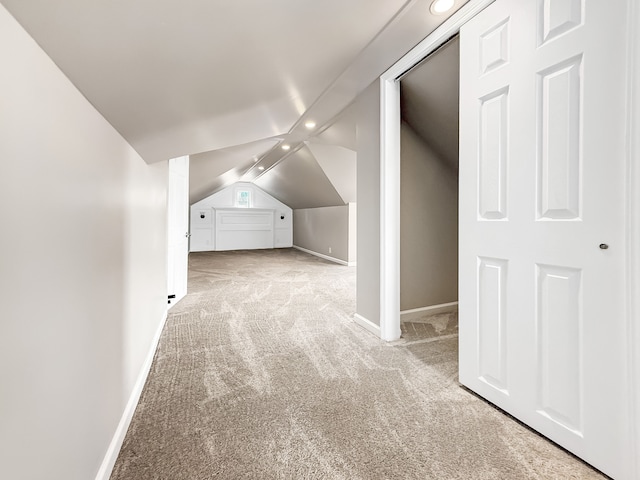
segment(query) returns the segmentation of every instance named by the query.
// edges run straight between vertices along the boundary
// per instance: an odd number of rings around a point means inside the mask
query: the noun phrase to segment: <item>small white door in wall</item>
[[[185,156],[169,160],[168,221],[168,294],[176,297],[170,302],[174,304],[186,295],[187,291],[188,259],[189,219],[189,202],[188,198],[189,170],[189,157]]]
[[[632,478],[629,423],[628,380],[624,298],[625,227],[624,166],[625,102],[625,2],[604,2],[600,0],[498,0],[461,28],[460,157],[460,382],[616,479]]]

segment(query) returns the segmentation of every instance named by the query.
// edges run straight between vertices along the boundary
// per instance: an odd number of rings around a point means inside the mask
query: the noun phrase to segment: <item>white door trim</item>
[[[380,78],[381,121],[380,174],[381,172],[380,239],[380,330],[382,340],[393,341],[400,338],[400,119],[400,77],[455,35],[466,22],[495,0],[471,0],[385,72]]]
[[[628,345],[630,373],[629,382],[630,415],[632,436],[632,451],[640,452],[640,348],[640,285],[640,118],[640,33],[640,6],[635,2],[628,2],[628,43],[627,92],[629,108],[627,114],[627,219],[627,273],[626,277]],[[640,455],[635,454],[633,478],[640,478]]]

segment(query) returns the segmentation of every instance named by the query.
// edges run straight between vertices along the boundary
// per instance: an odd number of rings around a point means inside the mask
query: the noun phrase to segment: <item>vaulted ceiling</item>
[[[468,0],[456,0],[454,9],[446,15],[430,14],[431,0],[82,0],[0,0],[85,96],[149,164],[183,155],[191,155],[191,203],[196,201],[240,179],[252,181],[294,209],[344,203],[355,200],[355,127],[352,101],[370,83]],[[315,121],[315,128],[305,128],[306,121]],[[291,146],[289,151],[282,150],[283,143]]]

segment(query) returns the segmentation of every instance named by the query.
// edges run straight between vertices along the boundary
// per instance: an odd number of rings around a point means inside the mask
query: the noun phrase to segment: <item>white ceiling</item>
[[[262,189],[293,209],[312,208],[334,205],[341,205],[345,203],[312,154],[306,146],[302,147],[287,157],[272,168],[268,175],[264,175],[253,182]]]
[[[86,97],[149,163],[183,155],[192,155],[192,179],[192,198],[212,192],[242,175],[250,180],[285,170],[270,167],[283,162],[284,152],[274,144],[287,141],[295,148],[315,135],[303,127],[304,119],[315,119],[319,136],[311,141],[328,143],[332,134],[338,146],[353,148],[354,121],[336,121],[337,116],[370,83],[446,18],[429,14],[429,0],[27,0],[0,0]],[[252,158],[256,154],[265,171],[261,174]],[[456,0],[457,9],[468,0]],[[206,157],[220,165],[207,165]],[[333,130],[325,128],[333,122]]]
[[[342,199],[343,203],[356,202],[356,151],[336,145],[309,142],[307,146],[319,165]]]
[[[271,139],[265,139],[233,147],[196,154],[190,156],[190,189],[189,202],[193,204],[209,196],[214,192],[240,180],[243,174],[257,163],[257,159],[273,148],[278,141]]]

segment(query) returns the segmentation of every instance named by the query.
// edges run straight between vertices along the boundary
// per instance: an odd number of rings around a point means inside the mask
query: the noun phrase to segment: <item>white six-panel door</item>
[[[460,159],[460,382],[616,479],[631,478],[631,463],[624,298],[625,226],[624,166],[625,104],[625,2],[604,2],[600,0],[498,0],[461,28]]]

